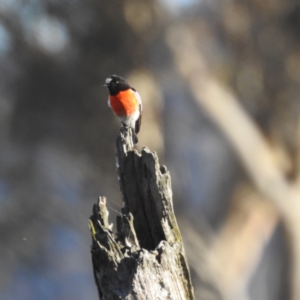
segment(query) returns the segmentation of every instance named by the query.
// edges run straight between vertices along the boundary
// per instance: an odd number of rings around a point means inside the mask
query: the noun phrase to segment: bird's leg
[[[133,128],[129,125],[126,124],[122,122],[123,127],[128,128],[126,129],[131,130],[132,138],[133,143],[134,145],[138,143],[138,139],[136,134],[134,128]]]

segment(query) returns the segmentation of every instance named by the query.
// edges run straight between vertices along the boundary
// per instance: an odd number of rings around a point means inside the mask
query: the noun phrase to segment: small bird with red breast
[[[106,78],[104,86],[106,86],[109,92],[108,105],[119,119],[123,125],[132,128],[134,136],[133,139],[135,145],[138,141],[137,134],[139,132],[141,125],[141,121],[142,103],[141,98],[136,90],[127,83],[125,79],[119,76],[115,75],[111,75],[107,78]]]

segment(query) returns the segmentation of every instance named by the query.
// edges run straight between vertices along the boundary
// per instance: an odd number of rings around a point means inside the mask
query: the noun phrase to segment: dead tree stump
[[[95,280],[101,300],[126,299],[135,300],[152,299],[159,300],[168,299],[194,299],[193,289],[180,233],[173,210],[171,183],[170,175],[165,166],[160,166],[156,154],[145,147],[140,155],[133,147],[131,130],[122,127],[118,136],[116,146],[116,155],[118,175],[123,203],[122,213],[117,218],[117,233],[113,234],[112,227],[108,221],[108,213],[105,197],[100,197],[98,203],[93,206],[93,214],[90,218],[90,225],[92,236],[92,246],[91,253]]]

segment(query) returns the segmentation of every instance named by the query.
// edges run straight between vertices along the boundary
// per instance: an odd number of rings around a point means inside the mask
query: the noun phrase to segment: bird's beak
[[[107,87],[109,85],[105,84],[104,83],[103,87]]]

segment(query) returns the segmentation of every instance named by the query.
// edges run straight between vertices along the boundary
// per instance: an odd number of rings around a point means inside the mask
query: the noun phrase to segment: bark
[[[156,154],[144,147],[140,155],[134,148],[132,141],[132,132],[123,126],[118,136],[116,146],[116,153],[118,176],[123,203],[121,214],[117,218],[117,233],[113,234],[112,227],[108,221],[108,213],[105,197],[100,197],[98,203],[93,206],[93,214],[90,219],[90,226],[93,240],[91,252],[95,279],[100,299],[190,299],[194,299],[194,294],[184,250],[182,240],[173,210],[170,174],[165,166],[160,166]]]

